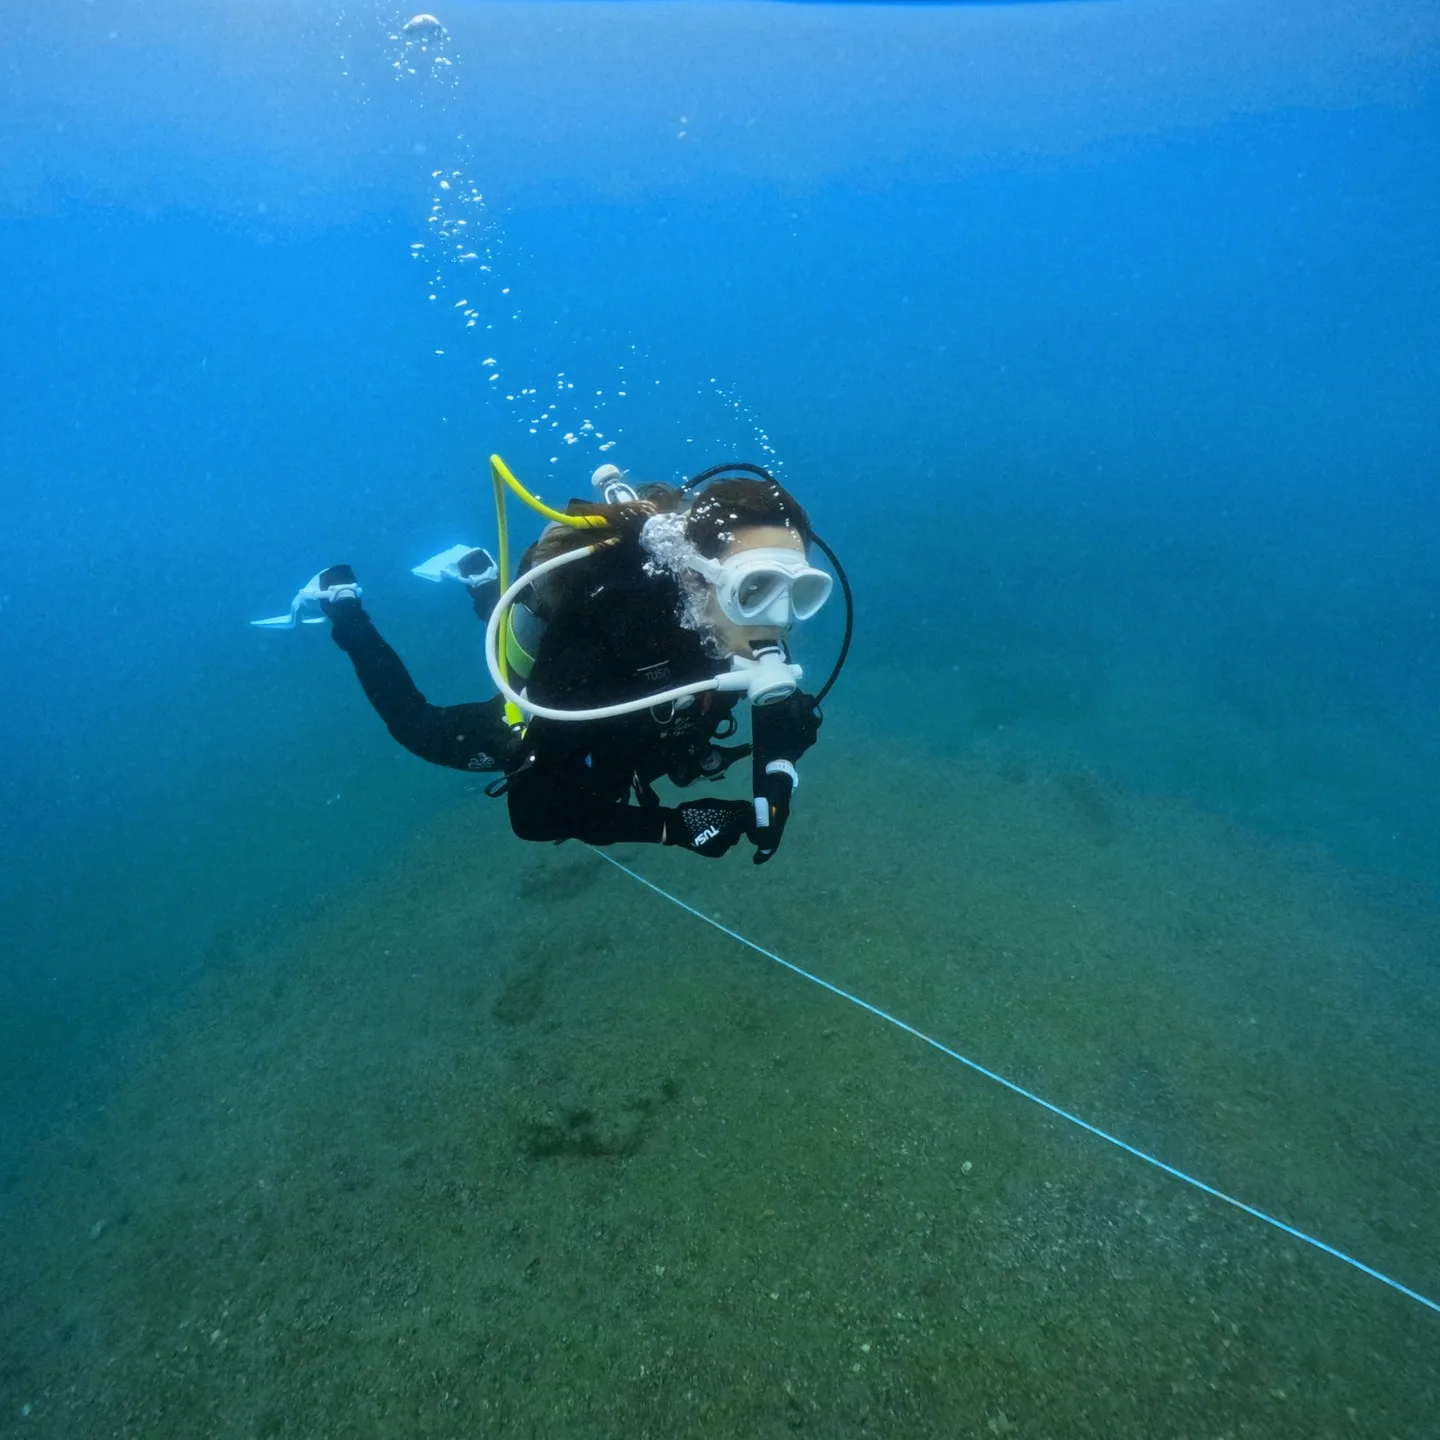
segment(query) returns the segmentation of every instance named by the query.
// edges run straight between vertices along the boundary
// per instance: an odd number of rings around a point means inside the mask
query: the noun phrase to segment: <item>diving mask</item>
[[[808,620],[824,606],[834,586],[832,575],[810,566],[801,551],[785,547],[761,547],[739,551],[722,561],[696,556],[686,558],[688,565],[712,584],[721,610],[735,625],[785,628],[793,621]]]

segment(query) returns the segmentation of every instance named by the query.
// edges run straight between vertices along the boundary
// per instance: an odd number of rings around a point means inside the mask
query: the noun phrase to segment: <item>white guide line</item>
[[[1273,1216],[1230,1195],[1103,1130],[960,1053],[899,1018],[770,951],[675,896],[594,846],[592,851],[631,878],[698,919],[773,962],[910,1035],[988,1079],[1168,1175],[1203,1192],[1344,1263],[1436,1313],[1440,1313],[1440,1304],[1329,1244]]]

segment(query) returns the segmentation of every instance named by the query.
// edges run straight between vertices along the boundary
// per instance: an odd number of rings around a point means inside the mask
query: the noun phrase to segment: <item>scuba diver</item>
[[[838,559],[814,532],[803,508],[766,469],[744,464],[716,466],[679,486],[631,486],[615,465],[602,466],[591,479],[601,498],[551,509],[526,491],[498,455],[490,457],[501,540],[498,565],[486,550],[458,545],[415,568],[419,576],[463,582],[486,629],[487,665],[500,693],[486,701],[449,706],[429,704],[361,604],[362,590],[348,565],[321,570],[295,597],[289,614],[251,623],[275,629],[330,619],[333,641],[349,656],[364,692],[396,741],[425,761],[470,772],[502,772],[486,793],[506,796],[513,832],[526,841],[657,842],[716,859],[747,838],[759,865],[777,853],[799,782],[797,763],[818,737],[822,701],[842,667],[850,643],[851,593]],[[814,616],[831,596],[833,577],[807,561],[811,545],[820,547],[839,575],[847,607],[846,637],[832,675],[815,696],[802,691],[784,639],[794,623]],[[731,765],[750,756],[752,799],[697,798],[666,807],[653,787],[662,776],[680,787],[722,779]],[[519,578],[508,584],[507,489],[551,522],[522,558]],[[742,697],[752,701],[752,745],[723,745],[739,728],[734,712]]]

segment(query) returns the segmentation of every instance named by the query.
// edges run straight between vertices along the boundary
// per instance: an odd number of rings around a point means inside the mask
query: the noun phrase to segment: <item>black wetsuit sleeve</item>
[[[823,717],[813,695],[797,691],[782,701],[761,707],[756,707],[752,715],[752,728],[754,739],[754,765],[757,776],[763,773],[768,762],[780,760],[795,764],[816,741]]]
[[[357,602],[336,606],[332,629],[332,639],[349,656],[365,694],[393,737],[407,750],[430,763],[471,772],[497,770],[515,743],[503,716],[503,701],[498,696],[488,701],[450,706],[431,705],[417,688],[401,660]]]

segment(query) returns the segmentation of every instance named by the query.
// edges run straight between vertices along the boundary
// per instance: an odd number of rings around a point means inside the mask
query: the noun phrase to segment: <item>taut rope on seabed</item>
[[[1283,1233],[1346,1264],[1434,1312],[1440,1313],[1440,1304],[1331,1245],[1167,1163],[1096,1126],[971,1059],[897,1017],[767,949],[682,900],[598,848],[590,847],[604,860],[676,906],[762,956],[921,1041],[968,1068],[1077,1127],[1178,1180],[1257,1219]]]

